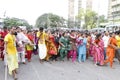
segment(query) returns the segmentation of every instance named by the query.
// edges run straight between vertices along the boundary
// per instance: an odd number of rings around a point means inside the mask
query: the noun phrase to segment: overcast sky
[[[26,19],[30,24],[34,25],[37,18],[41,15],[45,13],[53,13],[61,16],[67,19],[68,15],[68,0],[0,0],[0,16],[3,16],[3,14],[6,10],[6,16],[11,17],[15,17],[23,19]],[[100,6],[99,7],[99,13],[100,13],[99,15],[103,14],[107,16],[107,10],[108,4],[108,0],[94,0],[93,7],[94,10],[98,12],[98,2]],[[75,12],[77,13],[77,2],[75,5],[76,9],[75,9],[76,11]]]

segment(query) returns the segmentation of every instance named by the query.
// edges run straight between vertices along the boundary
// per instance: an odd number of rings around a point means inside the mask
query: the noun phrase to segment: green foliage
[[[84,9],[80,9],[80,10],[77,16],[76,17],[77,19],[84,20],[85,13]]]
[[[92,28],[96,26],[97,20],[97,13],[89,9],[86,10],[82,9],[81,9],[77,17],[78,19],[85,22],[84,27],[85,29],[90,28]]]
[[[105,17],[106,16],[102,15],[100,16],[99,17],[99,21],[100,23],[104,23],[108,22],[107,18],[106,20]]]
[[[63,26],[65,19],[64,18],[54,14],[50,13],[46,14],[48,13],[41,15],[36,21],[36,25],[34,26],[38,27],[42,27],[46,28],[51,27],[58,27]]]
[[[11,27],[15,26],[13,27],[19,26],[23,26],[30,27],[30,26],[27,21],[23,19],[13,18],[8,18],[8,17],[4,19],[4,25],[7,27]]]

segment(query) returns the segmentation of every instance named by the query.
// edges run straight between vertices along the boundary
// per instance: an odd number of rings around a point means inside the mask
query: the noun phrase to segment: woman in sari
[[[94,44],[94,49],[93,47],[94,51],[94,54],[93,54],[95,65],[103,65],[104,63],[104,43],[102,39],[102,35],[101,34],[97,34],[96,37],[96,38],[93,44]]]
[[[47,44],[47,52],[48,50],[46,60],[48,61],[50,57],[55,56],[53,55],[57,55],[57,49],[55,45],[55,39],[52,33],[49,31]]]
[[[48,52],[49,50],[49,35],[51,32],[50,31],[46,31],[46,36],[45,34],[46,40],[45,42],[47,50],[47,54],[45,60],[48,61],[49,61],[49,60],[51,56]]]
[[[77,56],[76,41],[76,35],[74,31],[72,31],[70,35],[71,45],[71,50],[69,51],[67,57],[69,61],[69,58],[72,58],[72,62],[74,62],[76,60]]]
[[[107,50],[107,58],[104,62],[104,64],[110,63],[110,67],[113,68],[113,62],[115,55],[115,50],[119,49],[118,48],[117,45],[117,41],[115,37],[115,33],[112,33],[112,36],[109,40]]]
[[[0,31],[0,57],[3,61],[4,59],[3,53],[4,47],[4,39],[2,37],[2,31]]]
[[[90,44],[89,53],[92,58],[94,55],[94,42],[96,37],[95,33],[91,33]]]
[[[27,56],[28,62],[31,62],[31,59],[33,51],[33,43],[34,41],[33,40],[34,38],[31,31],[28,31],[27,34],[28,40],[29,38],[30,43],[26,44],[25,48],[26,47]]]
[[[53,32],[49,34],[49,47],[48,52],[52,57],[53,61],[55,58],[53,57],[57,55],[57,49],[55,43],[55,37],[53,36]]]
[[[38,53],[38,47],[37,43],[38,45],[37,40],[37,31],[38,33],[37,29],[36,32],[35,30],[33,36],[34,34],[34,43],[35,45],[33,51],[34,55],[37,55]]]
[[[69,40],[67,36],[67,33],[63,33],[63,34],[59,41],[60,47],[59,51],[61,60],[62,60],[67,56],[68,52],[70,49],[70,44]]]
[[[87,52],[86,59],[87,57],[87,60],[90,55],[90,47],[91,39],[91,35],[89,34],[87,34]]]
[[[59,32],[55,32],[54,35],[54,41],[57,51],[57,55],[53,55],[52,57],[52,61],[53,60],[57,61],[57,59],[59,56],[59,51],[58,53],[59,49],[59,40],[61,36],[60,36]]]

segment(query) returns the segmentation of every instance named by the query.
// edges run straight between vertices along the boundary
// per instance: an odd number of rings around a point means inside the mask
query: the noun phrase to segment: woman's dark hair
[[[39,31],[43,31],[44,29],[45,28],[41,27],[40,26]]]
[[[101,35],[102,34],[97,34],[96,37],[97,40]]]
[[[14,35],[17,36],[17,32],[14,32]]]
[[[63,36],[67,33],[65,32],[61,35]]]
[[[8,28],[6,27],[5,25],[3,28],[4,30]]]
[[[29,30],[28,29],[27,34],[33,31]]]

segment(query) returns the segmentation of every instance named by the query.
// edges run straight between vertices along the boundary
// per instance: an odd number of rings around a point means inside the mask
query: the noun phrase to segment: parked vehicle
[[[105,27],[105,31],[114,32],[120,30],[120,24],[115,24],[113,25],[108,25]]]
[[[89,31],[91,32],[96,32],[97,30],[98,33],[106,31],[105,30],[105,28],[94,28]]]

